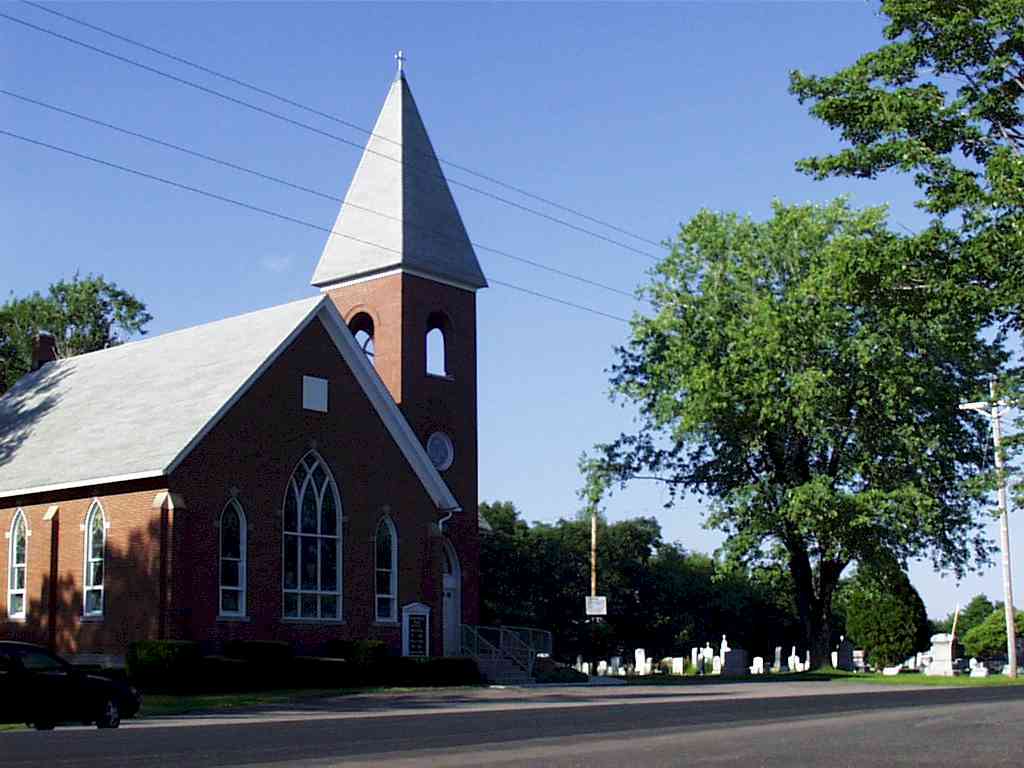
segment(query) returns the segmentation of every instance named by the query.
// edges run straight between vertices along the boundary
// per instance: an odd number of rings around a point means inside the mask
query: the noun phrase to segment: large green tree
[[[856,645],[865,649],[868,659],[876,669],[898,664],[916,652],[928,649],[931,630],[924,604],[905,573],[895,564],[881,562],[859,567],[854,578],[844,585],[841,594],[845,610],[846,630],[850,638]]]
[[[146,334],[145,327],[152,318],[142,301],[100,276],[87,275],[83,278],[76,274],[71,281],[62,280],[51,284],[46,296],[37,292],[22,298],[11,298],[0,307],[0,395],[31,368],[33,340],[41,332],[48,332],[54,336],[58,358],[66,358],[120,344],[132,334]]]
[[[819,178],[834,176],[872,178],[889,171],[910,173],[923,194],[918,204],[933,216],[932,226],[919,236],[913,265],[921,288],[944,290],[958,304],[970,300],[989,305],[995,318],[1007,319],[1021,329],[1024,320],[1024,109],[1024,0],[882,0],[880,10],[887,19],[884,44],[834,74],[822,76],[791,72],[791,91],[810,108],[811,114],[838,132],[845,146],[833,154],[803,159],[797,167]]]
[[[937,566],[961,573],[990,554],[978,513],[984,492],[970,480],[986,460],[988,445],[984,425],[962,417],[956,404],[981,386],[985,376],[1005,360],[998,338],[988,341],[979,334],[982,320],[932,293],[906,290],[904,265],[911,243],[887,231],[884,209],[853,210],[840,199],[826,206],[774,204],[774,215],[765,222],[705,211],[683,226],[671,254],[655,267],[644,293],[654,307],[652,315],[634,317],[629,342],[618,350],[612,373],[612,394],[638,406],[638,431],[601,446],[583,463],[589,496],[619,480],[654,479],[711,500],[707,524],[727,534],[725,550],[733,562],[779,564],[789,570],[804,639],[817,666],[829,659],[832,598],[843,572],[850,563],[931,556]]]
[[[524,625],[548,629],[554,633],[556,654],[571,661],[578,653],[604,658],[642,646],[651,655],[686,655],[691,646],[717,641],[726,633],[734,646],[769,655],[772,645],[786,645],[794,640],[795,621],[785,585],[780,590],[769,574],[728,567],[705,555],[685,551],[676,544],[662,542],[659,524],[652,518],[639,518],[611,523],[600,519],[598,534],[598,589],[608,597],[609,613],[603,622],[596,626],[583,615],[584,596],[589,594],[590,522],[583,518],[559,521],[553,524],[526,525],[511,502],[481,503],[481,512],[494,531],[482,537],[481,568],[482,621],[486,624]]]

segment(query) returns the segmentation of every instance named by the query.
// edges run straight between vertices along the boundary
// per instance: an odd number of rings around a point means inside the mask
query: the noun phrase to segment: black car
[[[45,648],[27,643],[0,641],[0,723],[25,723],[39,730],[49,730],[59,723],[70,722],[94,723],[100,728],[118,728],[122,717],[129,718],[137,714],[142,699],[136,690],[124,682],[76,670],[68,663]]]

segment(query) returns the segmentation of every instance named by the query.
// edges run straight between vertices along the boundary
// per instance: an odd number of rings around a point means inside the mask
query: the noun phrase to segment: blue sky
[[[873,3],[761,3],[665,4],[163,4],[56,4],[51,6],[367,127],[372,126],[394,72],[394,50],[406,50],[408,78],[438,154],[660,242],[702,207],[766,216],[773,196],[788,202],[823,201],[846,192],[856,205],[890,204],[894,221],[914,229],[922,224],[908,180],[815,182],[793,171],[796,158],[836,147],[835,138],[787,93],[788,71],[832,72],[879,44],[882,25]],[[310,295],[309,280],[324,243],[323,234],[0,136],[0,294],[24,294],[77,271],[101,273],[144,299],[155,317],[150,332],[167,331]],[[578,456],[586,448],[631,427],[632,413],[606,398],[613,346],[625,341],[626,325],[496,286],[479,293],[480,483],[482,500],[512,499],[531,521],[575,514]],[[358,150],[0,19],[0,87],[341,196],[360,158]],[[0,96],[0,116],[6,129],[331,227],[338,205]],[[643,280],[651,260],[456,187],[453,191],[473,240],[629,290]],[[281,105],[24,5],[6,2],[0,10],[286,114],[358,142],[363,134]],[[722,538],[702,528],[700,503],[690,499],[667,511],[662,489],[639,485],[611,499],[609,517],[658,516],[667,538],[709,552]],[[636,308],[631,300],[480,251],[486,275],[626,317]],[[979,591],[1002,597],[997,568],[959,584],[920,564],[911,573],[932,615],[944,615]],[[1011,526],[1018,564],[1024,527]],[[469,175],[449,168],[449,178],[484,185]],[[653,254],[656,247],[629,241]]]

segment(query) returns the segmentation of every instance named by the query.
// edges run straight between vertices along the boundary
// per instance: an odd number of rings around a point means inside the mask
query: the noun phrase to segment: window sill
[[[373,626],[379,626],[396,627],[400,626],[400,622],[396,619],[378,619],[373,622]]]
[[[88,616],[81,616],[81,623],[101,623],[105,620],[103,615],[90,615]]]
[[[7,622],[12,623],[23,624],[27,622],[27,616],[23,615],[13,616],[9,615],[5,617]]]
[[[218,615],[217,622],[232,623],[248,623],[252,620],[250,617],[242,615]]]
[[[446,381],[455,381],[454,376],[446,374],[429,373],[429,371],[426,375],[428,379],[434,379]]]
[[[280,622],[290,624],[323,625],[343,625],[346,623],[344,619],[322,619],[312,618],[290,617],[282,617]]]

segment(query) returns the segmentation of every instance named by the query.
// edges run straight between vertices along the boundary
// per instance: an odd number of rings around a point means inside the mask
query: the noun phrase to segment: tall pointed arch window
[[[105,560],[106,548],[106,522],[102,508],[98,502],[94,502],[87,516],[85,527],[85,567],[84,616],[89,617],[102,617],[104,609]]]
[[[27,547],[27,528],[25,516],[23,510],[18,510],[13,520],[10,533],[10,541],[8,591],[8,617],[12,619],[23,619],[26,615],[26,599]]]
[[[375,590],[376,620],[381,621],[397,621],[397,587],[398,541],[397,533],[393,522],[385,516],[378,525],[375,538]]]
[[[219,528],[220,548],[220,616],[237,617],[246,615],[246,575],[247,531],[245,514],[237,500],[232,499],[222,511]]]
[[[341,614],[341,504],[336,485],[328,467],[316,452],[310,452],[300,462],[289,481],[285,496],[283,514],[283,616],[289,619],[318,620],[337,620]]]

